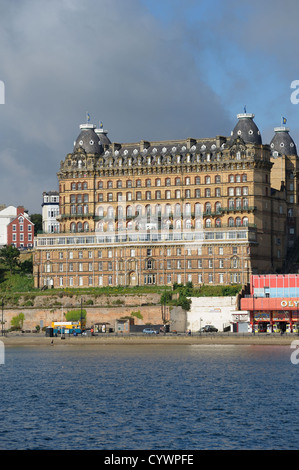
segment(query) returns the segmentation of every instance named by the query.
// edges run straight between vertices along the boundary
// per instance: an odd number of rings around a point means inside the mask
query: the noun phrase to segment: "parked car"
[[[160,333],[155,330],[151,328],[145,328],[144,330],[143,328],[143,333],[146,334],[157,334]]]
[[[211,325],[205,325],[205,326],[201,328],[200,332],[218,332],[218,330],[215,326]]]

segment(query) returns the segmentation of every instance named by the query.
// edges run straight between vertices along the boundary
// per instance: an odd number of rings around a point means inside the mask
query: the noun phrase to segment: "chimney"
[[[24,213],[24,206],[18,206],[17,209],[17,216],[23,213]]]

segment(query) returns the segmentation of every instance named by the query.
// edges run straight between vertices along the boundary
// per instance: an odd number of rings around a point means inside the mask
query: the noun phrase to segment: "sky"
[[[274,134],[274,127],[281,126],[281,116],[285,117],[292,136],[299,150],[299,104],[291,102],[291,83],[299,78],[298,56],[299,34],[298,26],[299,4],[297,0],[187,0],[76,0],[0,0],[0,86],[0,122],[0,204],[24,206],[30,214],[41,213],[42,192],[58,189],[57,173],[61,162],[73,149],[73,144],[80,132],[79,126],[86,122],[86,113],[90,114],[90,121],[96,125],[102,120],[111,142],[138,142],[142,140],[161,140],[212,137],[219,135],[229,136],[237,122],[237,114],[246,111],[255,115],[254,119],[261,132],[263,143],[269,144]]]

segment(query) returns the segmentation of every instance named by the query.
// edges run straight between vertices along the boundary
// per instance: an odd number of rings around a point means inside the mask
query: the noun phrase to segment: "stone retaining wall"
[[[162,322],[160,305],[144,305],[136,307],[90,307],[86,306],[82,307],[87,311],[87,325],[89,328],[92,324],[101,322],[110,323],[113,329],[115,326],[115,321],[125,316],[131,316],[132,312],[139,311],[143,318],[141,319],[134,317],[134,324],[159,324]],[[4,315],[5,329],[9,329],[11,326],[11,319],[23,312],[25,319],[23,325],[23,330],[33,330],[38,325],[42,327],[49,326],[51,325],[52,321],[61,321],[65,320],[64,314],[69,310],[66,308],[49,309],[45,308],[29,308],[24,308],[8,309],[4,308]],[[74,307],[80,308],[77,303]]]

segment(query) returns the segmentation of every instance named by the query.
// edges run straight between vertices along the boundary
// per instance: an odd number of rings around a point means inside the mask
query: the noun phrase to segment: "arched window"
[[[231,216],[228,220],[228,225],[229,227],[233,227],[234,225],[234,220]]]
[[[215,203],[215,212],[217,213],[221,212],[221,201],[220,203],[219,201]]]
[[[77,227],[77,232],[79,233],[83,231],[83,227],[82,222],[78,222]]]
[[[119,218],[123,218],[123,207],[121,206],[117,206],[117,217]]]
[[[240,198],[237,198],[236,201],[236,209],[241,209],[242,207],[242,202]]]
[[[186,229],[190,229],[192,228],[192,224],[190,219],[187,219],[185,222],[185,227]]]
[[[211,219],[207,218],[209,219],[206,219],[205,224],[206,228],[211,228],[212,224]]]
[[[84,232],[88,232],[89,230],[89,226],[88,222],[85,222],[84,225]]]
[[[161,205],[159,204],[158,203],[155,207],[155,214],[157,217],[161,216]]]
[[[168,216],[171,214],[171,206],[170,204],[166,204],[165,209],[165,215]]]
[[[195,228],[198,229],[202,229],[202,218],[199,218],[195,219]]]
[[[221,227],[221,219],[219,218],[218,217],[215,221],[215,225],[217,228]]]
[[[212,208],[211,203],[207,202],[205,205],[205,212],[211,214],[211,210]]]
[[[242,226],[241,225],[241,218],[239,217],[237,217],[235,221],[235,225],[238,227]]]
[[[180,204],[176,204],[175,207],[175,216],[181,216],[181,206]]]
[[[248,217],[243,217],[242,224],[244,226],[248,226]]]
[[[185,215],[189,215],[190,217],[191,213],[191,205],[190,203],[186,203],[184,207],[184,213]]]
[[[136,215],[139,216],[137,215],[141,216],[142,214],[142,206],[140,205],[139,204],[136,208]]]
[[[76,225],[73,221],[70,226],[70,231],[73,233],[77,232],[76,231]]]
[[[181,219],[177,219],[175,222],[175,229],[177,230],[181,229]]]
[[[202,205],[200,203],[196,203],[195,206],[195,215],[198,216],[202,214]]]
[[[111,207],[108,207],[107,214],[108,218],[113,218],[114,216],[114,211],[113,207],[109,206]]]

